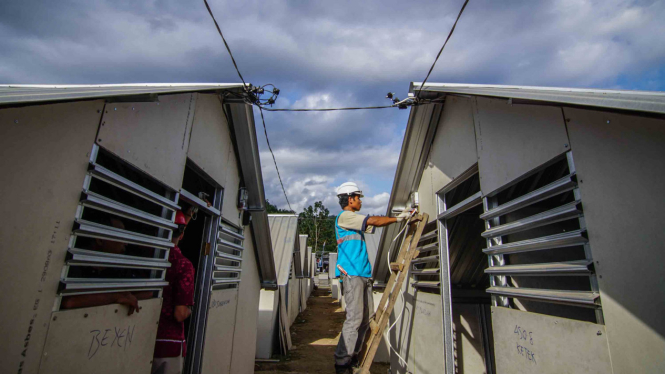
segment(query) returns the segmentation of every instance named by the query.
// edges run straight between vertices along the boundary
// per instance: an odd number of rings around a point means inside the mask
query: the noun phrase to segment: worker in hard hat
[[[353,373],[353,369],[358,363],[358,355],[362,350],[365,334],[369,328],[369,322],[374,314],[372,290],[372,271],[368,256],[364,233],[373,233],[375,227],[386,226],[403,220],[411,216],[411,210],[405,210],[396,217],[374,216],[365,216],[358,213],[362,206],[363,193],[354,182],[346,182],[336,189],[342,211],[337,217],[335,223],[338,251],[337,266],[335,270],[335,275],[340,278],[344,285],[344,296],[346,304],[346,317],[335,353],[335,367],[336,373]]]
[[[194,291],[195,271],[192,262],[184,256],[178,246],[184,235],[185,230],[194,213],[194,208],[183,208],[184,212],[179,210],[176,214],[174,223],[178,225],[178,229],[173,232],[172,239],[174,246],[169,253],[169,260],[171,267],[167,269],[165,279],[168,283],[162,294],[163,299],[155,346],[152,370],[152,374],[178,374],[182,371],[186,349],[184,322],[191,314],[191,308],[194,304]]]

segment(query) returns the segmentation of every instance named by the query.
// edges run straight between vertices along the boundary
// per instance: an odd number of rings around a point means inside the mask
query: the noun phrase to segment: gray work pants
[[[346,319],[343,326],[341,335],[335,353],[335,365],[342,366],[348,366],[358,361],[358,355],[361,350],[365,335],[369,328],[369,321],[375,314],[374,309],[372,291],[372,280],[368,278],[353,276],[342,276],[346,306]]]

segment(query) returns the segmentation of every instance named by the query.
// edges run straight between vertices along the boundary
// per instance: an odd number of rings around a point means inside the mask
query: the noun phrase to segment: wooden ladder
[[[409,223],[409,228],[398,254],[397,261],[390,263],[391,275],[377,309],[374,319],[370,321],[370,333],[365,346],[367,348],[360,355],[362,358],[359,372],[362,374],[370,374],[370,368],[378,348],[382,339],[383,333],[388,325],[390,316],[397,300],[402,289],[402,285],[408,273],[412,260],[418,256],[419,252],[416,248],[424,228],[428,221],[428,214],[424,213],[415,216]]]

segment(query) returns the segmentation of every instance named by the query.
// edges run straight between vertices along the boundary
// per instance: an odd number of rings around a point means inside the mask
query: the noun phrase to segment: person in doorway
[[[353,373],[353,369],[358,363],[358,355],[362,351],[365,335],[369,327],[370,320],[374,314],[372,290],[372,271],[368,256],[365,240],[364,233],[373,233],[375,227],[385,226],[402,221],[411,215],[411,210],[405,210],[396,217],[372,216],[366,216],[356,213],[361,210],[363,194],[355,182],[346,182],[336,189],[342,211],[336,218],[335,227],[338,249],[337,266],[335,270],[336,277],[340,277],[344,287],[344,292],[343,296],[346,303],[346,317],[335,353],[335,367],[336,373]]]
[[[175,246],[170,250],[169,259],[171,266],[166,273],[166,279],[168,286],[164,287],[162,308],[159,322],[152,369],[152,374],[181,374],[186,353],[186,344],[184,330],[184,322],[191,314],[191,308],[194,304],[194,293],[195,271],[191,261],[184,256],[178,246],[184,235],[185,230],[192,216],[192,209],[187,209],[187,214],[177,210],[175,221],[179,228],[173,233],[172,240]]]

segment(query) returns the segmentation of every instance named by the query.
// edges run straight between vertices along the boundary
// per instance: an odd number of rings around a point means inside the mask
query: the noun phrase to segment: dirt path
[[[255,374],[301,374],[310,373],[323,374],[334,373],[334,353],[345,316],[338,301],[331,299],[331,293],[329,288],[320,288],[313,292],[307,303],[307,309],[297,317],[294,324],[291,328],[293,347],[288,356],[282,358],[279,363],[261,363],[256,365]],[[372,367],[371,374],[386,374],[389,365],[374,363]]]

